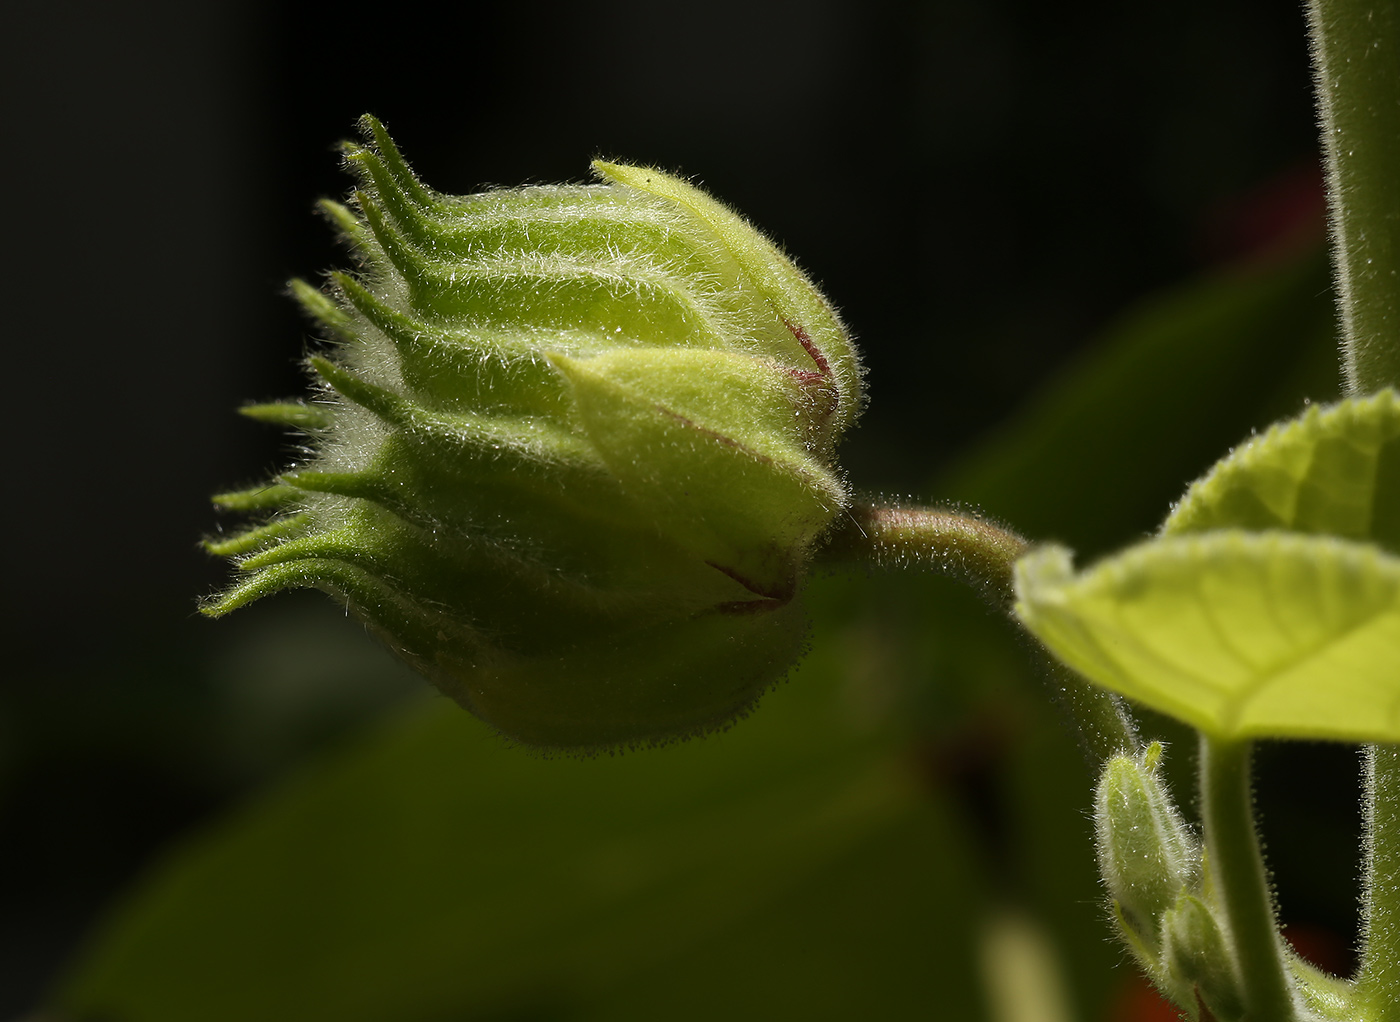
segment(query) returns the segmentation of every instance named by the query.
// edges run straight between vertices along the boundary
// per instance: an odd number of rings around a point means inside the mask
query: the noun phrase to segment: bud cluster
[[[799,270],[744,220],[683,180],[654,170],[595,162],[601,184],[518,188],[456,198],[430,191],[412,173],[380,124],[364,118],[365,145],[347,145],[346,161],[359,179],[352,205],[321,204],[359,258],[359,273],[333,273],[325,290],[293,281],[293,294],[335,346],[309,362],[317,389],[310,402],[250,406],[246,414],[305,431],[312,457],[267,485],[215,498],[225,508],[266,514],[264,524],[206,546],[237,561],[241,578],[203,609],[214,617],[281,589],[315,586],[341,598],[395,650],[456,700],[512,738],[549,747],[591,747],[652,741],[722,726],[739,714],[795,662],[806,628],[795,598],[809,551],[851,500],[833,453],[863,400],[857,356],[835,312]]]
[[[1117,755],[1106,764],[1095,792],[1095,826],[1101,875],[1108,889],[1118,933],[1159,988],[1177,1003],[1194,1013],[1199,999],[1219,1022],[1240,1018],[1243,1010],[1235,955],[1206,881],[1202,852],[1158,774],[1163,746],[1153,741],[1142,755]]]

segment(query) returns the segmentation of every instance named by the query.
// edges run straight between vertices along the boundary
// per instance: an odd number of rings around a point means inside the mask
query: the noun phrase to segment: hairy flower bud
[[[1115,906],[1117,916],[1131,947],[1153,965],[1159,956],[1163,915],[1176,904],[1180,894],[1194,885],[1199,866],[1195,843],[1156,772],[1162,746],[1154,741],[1142,758],[1125,755],[1114,756],[1106,765],[1095,793],[1095,823],[1100,871]]]
[[[1183,989],[1196,991],[1216,1019],[1223,1022],[1244,1017],[1244,1004],[1235,956],[1212,909],[1200,898],[1183,892],[1175,905],[1166,915],[1163,923],[1164,959],[1171,978]]]
[[[208,547],[238,560],[241,578],[203,609],[215,617],[278,590],[314,586],[342,597],[386,642],[457,701],[513,738],[533,744],[574,748],[650,741],[719,727],[741,713],[797,659],[806,629],[795,598],[808,551],[851,500],[832,453],[862,404],[856,353],[835,313],[800,271],[745,221],[686,182],[654,170],[596,162],[600,185],[519,188],[455,198],[429,191],[409,170],[380,124],[365,117],[366,146],[347,146],[346,159],[360,180],[353,205],[322,204],[364,264],[358,275],[334,274],[326,292],[294,281],[293,294],[337,344],[330,357],[308,360],[320,384],[312,402],[251,406],[245,413],[305,430],[315,455],[268,486],[216,497],[228,509],[276,511],[267,523]]]

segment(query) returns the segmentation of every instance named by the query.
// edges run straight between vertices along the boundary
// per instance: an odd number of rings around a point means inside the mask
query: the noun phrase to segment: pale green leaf
[[[1363,399],[1350,399],[1325,408],[1313,407],[1299,417],[1275,426],[1228,454],[1207,475],[1193,484],[1162,528],[1168,534],[1226,528],[1281,529],[1373,540],[1392,550],[1400,550],[1400,397],[1391,389]]]
[[[1400,560],[1372,546],[1339,539],[1277,532],[1218,531],[1195,536],[1165,538],[1139,545],[1076,574],[1068,550],[1045,546],[1022,559],[1017,568],[1017,616],[1056,656],[1098,684],[1218,736],[1228,738],[1284,737],[1360,741],[1400,741]]]

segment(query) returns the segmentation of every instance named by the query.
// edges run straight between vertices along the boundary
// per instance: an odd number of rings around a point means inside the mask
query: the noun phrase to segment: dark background
[[[1301,7],[1262,0],[1053,5],[1027,0],[910,3],[752,0],[670,5],[617,0],[608,4],[383,5],[372,11],[307,4],[21,4],[4,30],[6,290],[7,539],[3,591],[8,660],[0,698],[0,1019],[28,1008],[96,914],[163,843],[337,735],[389,695],[379,692],[330,716],[302,715],[284,735],[228,739],[227,694],[208,665],[237,652],[241,625],[198,620],[193,601],[225,576],[195,543],[215,523],[206,495],[260,478],[284,460],[284,441],[232,413],[242,401],[297,393],[305,327],[280,292],[290,275],[312,276],[342,260],[310,205],[347,188],[333,148],[366,109],[382,117],[426,181],[449,193],[529,181],[582,180],[595,154],[657,164],[692,175],[775,237],[824,285],[864,345],[872,402],[844,457],[858,485],[916,495],[949,455],[996,424],[1098,328],[1142,295],[1236,256],[1254,244],[1257,210],[1315,193],[1317,157]]]

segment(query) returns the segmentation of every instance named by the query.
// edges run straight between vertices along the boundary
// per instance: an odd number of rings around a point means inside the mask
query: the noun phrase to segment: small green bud
[[[1194,988],[1218,1022],[1232,1022],[1243,1017],[1244,1007],[1239,978],[1233,954],[1216,917],[1204,901],[1193,895],[1182,892],[1173,908],[1168,911],[1163,921],[1164,958],[1170,977],[1179,987],[1188,990]]]
[[[333,274],[327,291],[293,281],[293,296],[337,345],[329,357],[308,360],[320,384],[312,402],[249,406],[246,415],[304,430],[315,454],[269,485],[216,498],[227,509],[277,511],[265,524],[206,546],[237,561],[242,577],[203,609],[214,617],[281,589],[315,586],[343,598],[387,643],[449,695],[511,737],[547,747],[586,747],[654,741],[722,726],[747,709],[801,654],[806,624],[795,599],[808,552],[851,500],[833,453],[863,400],[857,356],[836,314],[801,272],[744,220],[684,181],[651,169],[595,163],[601,184],[525,188],[449,198],[422,186],[376,120],[364,118],[367,145],[345,149],[360,186],[352,209],[329,201],[322,207],[364,264],[359,275]]]
[[[1199,858],[1193,838],[1155,771],[1161,756],[1161,744],[1154,741],[1141,758],[1125,755],[1114,756],[1105,766],[1095,793],[1095,824],[1100,871],[1131,947],[1154,966],[1160,949],[1162,917],[1176,903],[1181,892],[1196,883]]]

